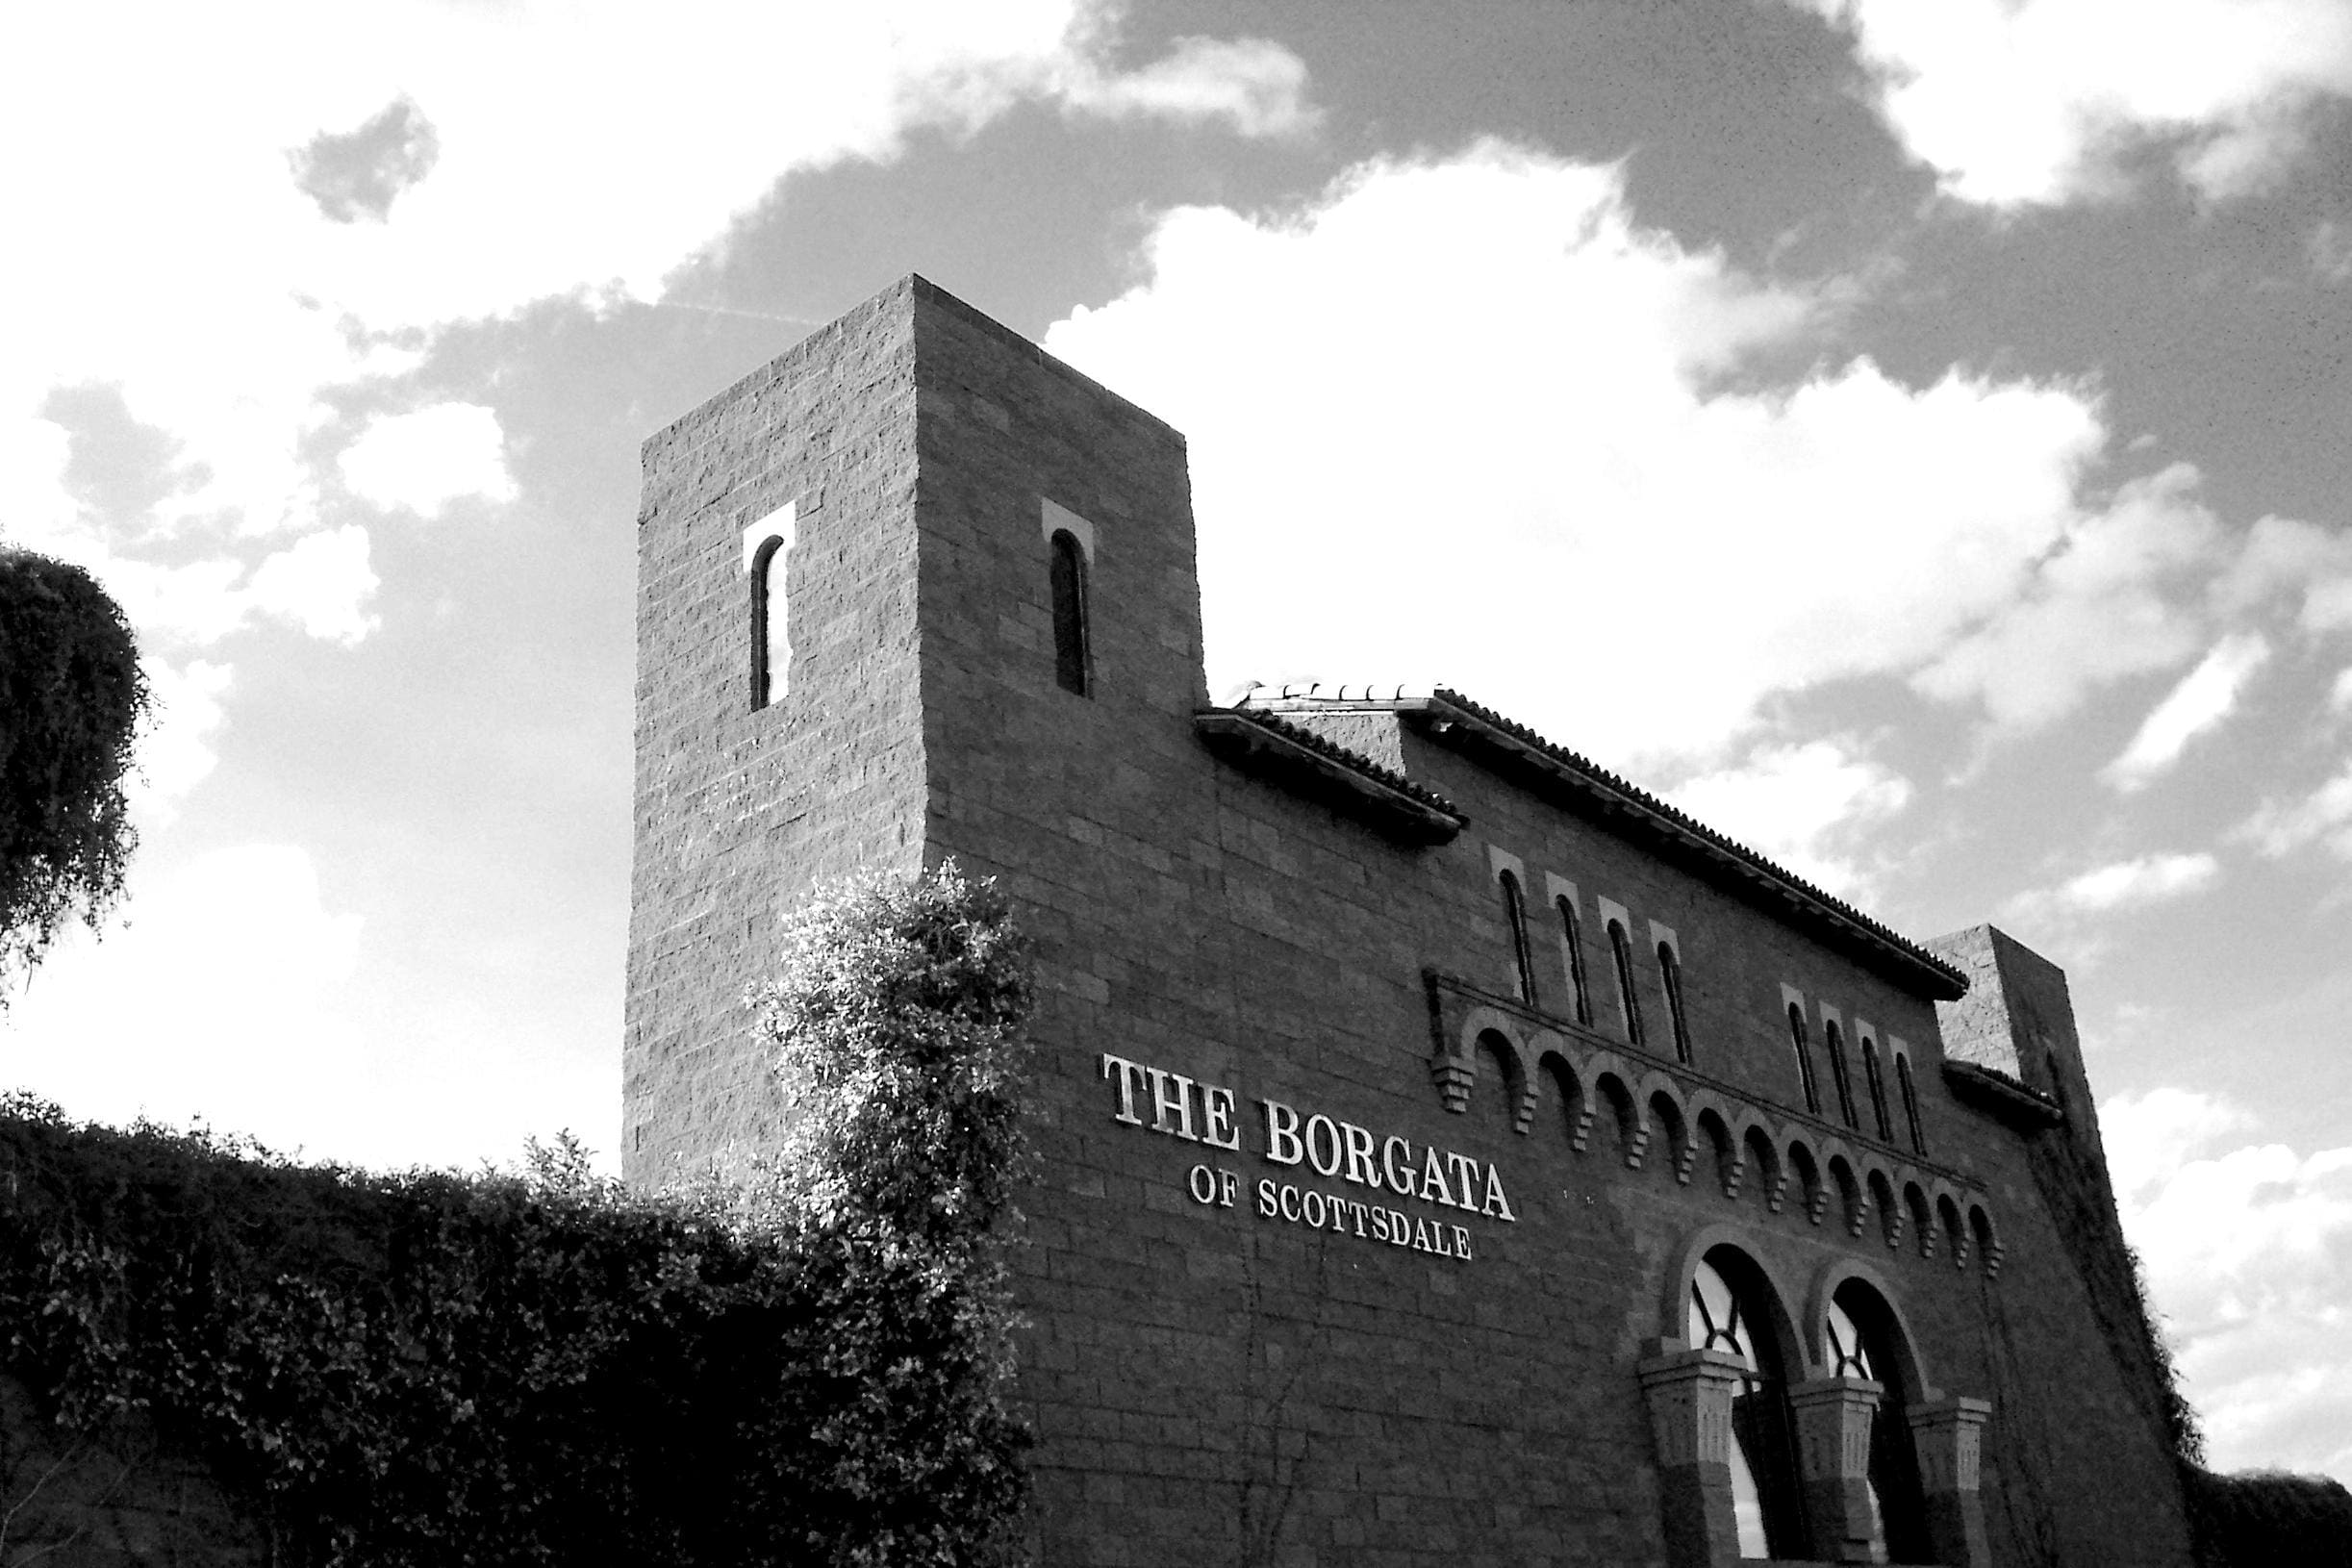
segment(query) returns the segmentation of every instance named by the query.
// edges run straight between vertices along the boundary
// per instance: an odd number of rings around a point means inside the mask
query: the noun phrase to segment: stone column
[[[1677,1341],[1667,1341],[1636,1367],[1649,1405],[1660,1477],[1660,1501],[1670,1563],[1676,1568],[1734,1568],[1741,1558],[1732,1505],[1731,1476],[1732,1398],[1746,1376],[1743,1362],[1724,1352],[1681,1349]]]
[[[1884,1385],[1874,1381],[1841,1377],[1809,1380],[1790,1387],[1789,1400],[1798,1434],[1799,1463],[1817,1558],[1840,1562],[1869,1562],[1873,1531],[1869,1474],[1871,1426]]]
[[[1979,1489],[1981,1440],[1991,1407],[1988,1402],[1958,1396],[1919,1406],[1908,1412],[1919,1467],[1928,1533],[1937,1562],[1971,1568],[1987,1568],[1990,1559]]]

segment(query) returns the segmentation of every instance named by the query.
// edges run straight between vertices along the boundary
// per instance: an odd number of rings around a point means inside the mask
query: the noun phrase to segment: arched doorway
[[[1776,1329],[1781,1314],[1761,1271],[1734,1247],[1717,1246],[1707,1251],[1694,1266],[1688,1293],[1685,1338],[1692,1349],[1717,1352],[1738,1358],[1742,1374],[1732,1395],[1730,1461],[1732,1503],[1740,1556],[1748,1559],[1803,1557],[1808,1540],[1792,1423],[1787,1403],[1784,1348]]]
[[[1921,1401],[1914,1365],[1903,1343],[1896,1316],[1876,1290],[1860,1278],[1849,1278],[1837,1286],[1827,1306],[1825,1331],[1831,1375],[1878,1382],[1884,1389],[1871,1418],[1868,1473],[1871,1561],[1916,1564],[1935,1561],[1909,1414]]]

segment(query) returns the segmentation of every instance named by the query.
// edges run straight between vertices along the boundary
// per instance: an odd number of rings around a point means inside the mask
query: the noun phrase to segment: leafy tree
[[[135,734],[151,702],[133,633],[119,607],[84,569],[27,551],[0,546],[0,1010],[6,1007],[13,975],[37,964],[63,924],[78,914],[94,926],[121,896],[127,861],[136,842],[123,788]]]

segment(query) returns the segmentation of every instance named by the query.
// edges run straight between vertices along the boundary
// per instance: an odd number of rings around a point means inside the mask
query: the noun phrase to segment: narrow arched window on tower
[[[1814,1069],[1811,1060],[1804,1011],[1793,1001],[1787,1009],[1792,1044],[1796,1057],[1807,1111],[1817,1116],[1821,1112]]]
[[[1499,874],[1512,951],[1519,999],[1530,1006],[1538,1005],[1538,999],[1523,894],[1517,877],[1510,870],[1502,870]]]
[[[1572,902],[1566,896],[1555,898],[1555,906],[1560,918],[1567,974],[1573,994],[1574,1017],[1579,1024],[1590,1024],[1592,1018],[1581,936],[1581,925]]]
[[[752,561],[750,579],[751,705],[756,711],[787,695],[790,655],[786,581],[786,539],[771,535],[758,545]]]
[[[1924,1156],[1927,1152],[1911,1071],[1907,1053],[1898,1051],[1895,1056],[1897,1078],[1910,1140],[1914,1151]]]
[[[1088,602],[1087,564],[1078,539],[1064,528],[1050,535],[1050,586],[1055,649],[1057,684],[1064,690],[1082,696],[1089,695],[1091,683],[1090,638],[1090,608]]]
[[[1825,1021],[1825,1042],[1832,1068],[1833,1077],[1841,1118],[1849,1127],[1859,1128],[1859,1120],[1856,1112],[1841,1029],[1835,1018]]]
[[[1872,1106],[1877,1135],[1881,1141],[1891,1142],[1891,1131],[1879,1051],[1876,1041],[1865,1034],[1861,1042],[1865,1075]]]
[[[1657,954],[1660,968],[1663,991],[1668,1008],[1673,1040],[1678,1059],[1686,1064],[1691,1061],[1691,1048],[1679,961],[1673,944],[1661,941],[1657,944]]]
[[[1628,1042],[1638,1047],[1643,1043],[1643,1031],[1632,967],[1629,938],[1622,923],[1611,918],[1606,928],[1618,988]]]

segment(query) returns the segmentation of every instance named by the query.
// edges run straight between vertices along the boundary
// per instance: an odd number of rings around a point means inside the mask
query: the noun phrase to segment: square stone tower
[[[1159,795],[1176,811],[1209,767],[1188,727],[1203,698],[1199,597],[1184,443],[1181,435],[921,278],[909,276],[646,441],[640,521],[635,849],[624,1049],[623,1173],[646,1183],[765,1145],[778,1108],[741,998],[770,972],[777,917],[819,880],[862,867],[915,867],[954,853],[974,873],[1065,865],[1085,895],[1026,873],[1015,889],[1050,954],[1066,953],[1096,892],[1123,890],[1090,864],[1103,846],[1086,823],[1106,800],[1149,817]],[[1085,992],[1090,981],[1049,959],[1048,990]]]

